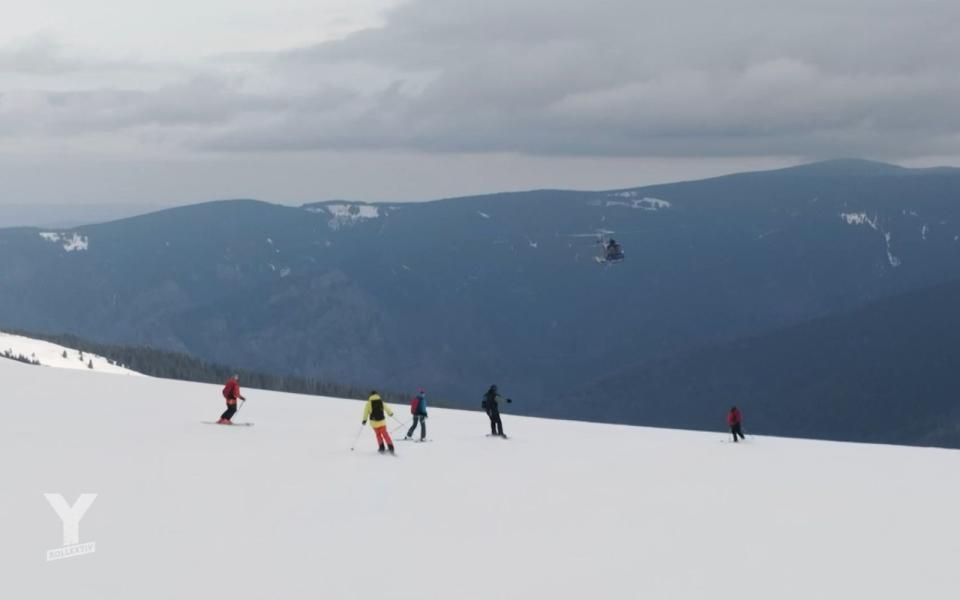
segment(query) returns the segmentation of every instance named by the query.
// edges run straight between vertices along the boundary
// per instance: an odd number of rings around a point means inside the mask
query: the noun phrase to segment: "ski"
[[[252,422],[237,422],[228,424],[215,422],[211,421],[202,421],[203,424],[214,425],[220,425],[230,427],[249,427],[255,424]]]

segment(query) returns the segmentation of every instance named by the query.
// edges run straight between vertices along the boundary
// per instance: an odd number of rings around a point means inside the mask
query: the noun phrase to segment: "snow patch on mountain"
[[[370,205],[358,204],[332,204],[326,206],[327,211],[332,217],[328,222],[328,226],[333,230],[337,230],[345,226],[351,226],[363,220],[376,219],[380,217],[380,213],[378,207]]]
[[[879,220],[876,215],[872,218],[863,212],[858,213],[841,213],[840,216],[848,225],[866,225],[879,232],[880,229],[878,224]]]
[[[655,211],[667,209],[673,207],[670,201],[649,197],[638,197],[639,193],[635,191],[626,191],[608,194],[609,197],[620,198],[630,201],[612,200],[605,201],[605,206],[609,207],[616,206],[622,206],[640,210]]]
[[[280,278],[284,278],[290,275],[291,271],[290,267],[279,267],[272,263],[267,263],[268,267],[274,272],[279,272]]]
[[[129,375],[140,375],[139,373],[113,363],[105,357],[52,343],[23,336],[0,331],[0,354],[15,358],[21,357],[42,366]]]
[[[331,203],[327,204],[303,207],[308,212],[329,215],[328,225],[330,229],[335,231],[348,226],[352,226],[363,220],[377,219],[381,217],[380,207],[368,204],[352,203]]]
[[[68,252],[81,251],[89,250],[89,241],[87,236],[83,236],[77,233],[40,232],[39,235],[44,240],[54,243],[61,243],[64,250]]]
[[[886,251],[889,264],[894,268],[899,267],[902,263],[901,259],[892,253],[891,245],[892,235],[888,232],[884,232],[884,236],[886,247]]]
[[[882,234],[884,239],[887,260],[891,267],[896,268],[902,264],[901,258],[893,254],[891,245],[892,239],[891,233],[885,230],[880,224],[879,218],[876,214],[872,218],[863,212],[858,213],[840,213],[841,218],[847,225],[860,226],[865,225]],[[926,234],[927,226],[924,225],[923,235],[926,240]]]

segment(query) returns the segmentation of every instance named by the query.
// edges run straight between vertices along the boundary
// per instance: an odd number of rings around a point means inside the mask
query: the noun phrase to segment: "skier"
[[[496,385],[492,385],[484,395],[484,399],[482,405],[490,420],[491,428],[491,436],[507,437],[503,432],[503,427],[499,411],[499,404],[498,399],[502,397],[498,393]],[[505,402],[512,403],[512,400],[508,398]]]
[[[225,383],[222,393],[226,401],[227,408],[221,417],[217,424],[223,424],[232,425],[231,420],[237,410],[237,399],[245,401],[245,397],[240,393],[239,379],[239,375],[235,374]]]
[[[379,395],[375,390],[371,392],[364,409],[362,425],[365,425],[369,419],[375,434],[379,448],[378,450],[381,454],[385,452],[385,444],[387,445],[391,454],[395,454],[395,449],[387,428],[386,416],[392,417],[393,413],[389,406],[385,404]]]
[[[426,436],[427,405],[425,395],[425,390],[420,388],[417,395],[412,399],[411,404],[412,424],[407,432],[405,439],[411,439],[418,424],[420,425],[421,429],[420,441],[424,441]]]
[[[742,431],[742,415],[740,411],[736,406],[732,406],[727,416],[727,421],[733,436],[733,442],[739,442],[738,437],[745,440],[745,437]]]

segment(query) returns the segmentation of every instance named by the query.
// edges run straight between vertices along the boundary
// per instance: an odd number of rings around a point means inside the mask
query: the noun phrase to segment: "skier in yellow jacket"
[[[366,424],[368,419],[375,433],[380,453],[385,452],[385,444],[387,445],[391,454],[395,453],[394,445],[387,429],[386,415],[392,417],[393,413],[389,406],[386,405],[376,391],[371,391],[370,395],[365,405],[362,424]]]

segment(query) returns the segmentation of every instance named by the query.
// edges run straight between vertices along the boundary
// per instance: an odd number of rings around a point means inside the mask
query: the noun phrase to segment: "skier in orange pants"
[[[379,448],[380,453],[385,452],[385,443],[391,454],[395,453],[393,442],[387,430],[386,416],[392,417],[393,413],[389,406],[384,403],[382,399],[376,391],[372,391],[365,405],[362,424],[366,424],[369,420],[375,434]]]

